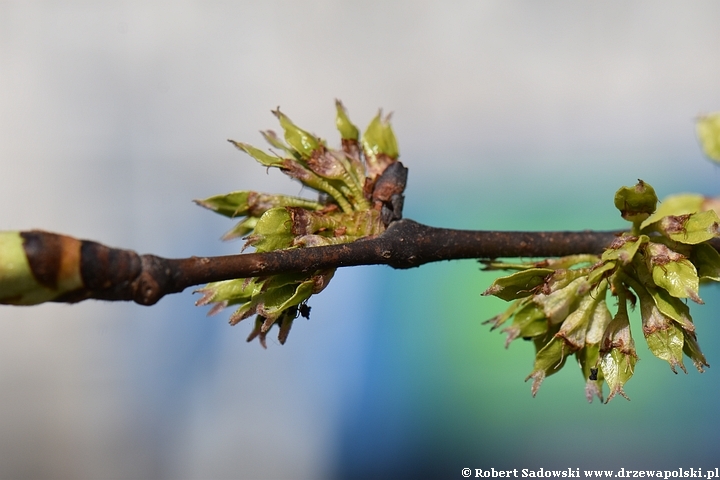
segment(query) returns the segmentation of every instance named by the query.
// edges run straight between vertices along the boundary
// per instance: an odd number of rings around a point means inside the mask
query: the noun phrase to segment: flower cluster
[[[380,234],[393,221],[401,218],[407,170],[397,159],[399,155],[396,139],[389,121],[390,115],[383,117],[381,112],[372,120],[361,139],[357,127],[350,121],[342,104],[336,101],[336,124],[342,139],[342,148],[338,150],[328,148],[325,141],[295,125],[279,108],[272,112],[278,119],[284,134],[284,139],[271,130],[260,132],[273,149],[268,153],[245,143],[229,140],[235,147],[249,155],[264,166],[276,168],[319,194],[316,200],[290,196],[265,194],[252,191],[239,191],[195,201],[200,205],[228,217],[241,219],[223,238],[228,239],[246,236],[245,248],[251,246],[258,252],[346,243]],[[203,296],[195,305],[215,304],[208,314],[214,314],[229,306],[239,306],[229,319],[232,325],[253,315],[258,315],[248,341],[257,337],[265,348],[267,331],[274,325],[279,325],[279,343],[284,344],[294,319],[299,315],[309,318],[310,307],[306,304],[310,296],[323,290],[334,274],[334,269],[214,282],[198,290]]]
[[[686,299],[703,304],[698,292],[700,281],[720,281],[720,253],[707,242],[719,235],[720,222],[713,201],[698,195],[680,195],[668,198],[658,207],[656,194],[651,186],[640,180],[634,187],[623,187],[615,194],[615,204],[624,219],[633,223],[632,230],[617,237],[601,256],[577,255],[531,263],[512,264],[486,261],[486,269],[515,269],[517,273],[497,279],[484,293],[512,302],[507,310],[487,321],[495,329],[513,320],[501,330],[507,334],[506,346],[516,338],[533,340],[536,351],[534,368],[526,380],[533,379],[532,394],[536,394],[543,380],[563,367],[569,355],[575,355],[586,382],[585,393],[590,403],[595,395],[603,399],[602,384],[607,382],[610,392],[606,402],[618,394],[628,398],[622,387],[632,377],[638,358],[627,312],[639,303],[642,331],[650,350],[655,356],[668,362],[674,373],[678,367],[684,371],[683,354],[690,358],[700,372],[709,365],[699,347]],[[616,298],[617,307],[614,316],[607,305],[608,296]]]

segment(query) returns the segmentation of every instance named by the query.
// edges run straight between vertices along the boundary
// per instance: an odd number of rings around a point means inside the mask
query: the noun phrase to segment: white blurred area
[[[689,170],[719,180],[711,164],[672,155],[694,143],[693,119],[697,114],[720,107],[720,4],[713,2],[429,2],[266,1],[262,2],[29,2],[0,0],[0,229],[47,229],[167,257],[232,253],[240,243],[222,244],[217,240],[232,224],[192,204],[191,199],[241,189],[299,194],[299,187],[274,171],[269,173],[224,141],[228,138],[261,144],[260,129],[277,127],[269,110],[279,105],[295,122],[335,143],[333,99],[342,98],[355,122],[364,127],[380,106],[393,111],[403,161],[410,169],[410,195],[440,179],[458,178],[494,192],[493,175],[512,176],[528,187],[559,171],[565,180],[600,177],[616,187],[649,170],[659,179],[680,178]],[[313,301],[312,321],[298,320],[285,347],[271,341],[267,351],[245,341],[250,325],[226,326],[227,313],[207,319],[188,291],[150,307],[96,302],[0,309],[0,478],[321,478],[333,475],[335,434],[343,403],[352,401],[365,351],[363,319],[369,312],[370,283],[383,269],[361,268],[339,272],[328,289]],[[604,200],[608,191],[591,192]]]

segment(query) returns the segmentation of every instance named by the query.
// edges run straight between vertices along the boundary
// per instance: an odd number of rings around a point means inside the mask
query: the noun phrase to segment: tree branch
[[[400,270],[438,261],[462,259],[487,259],[517,257],[554,257],[585,253],[600,254],[619,232],[604,231],[560,232],[515,232],[458,230],[432,227],[407,219],[392,223],[384,233],[376,237],[345,244],[213,257],[193,257],[181,259],[168,259],[152,255],[139,255],[132,251],[112,248],[90,241],[81,241],[79,260],[83,287],[64,294],[52,300],[59,302],[76,302],[90,298],[106,300],[131,300],[143,305],[152,305],[165,295],[180,292],[188,287],[216,281],[297,272],[306,272],[350,266],[367,265],[387,265]],[[58,258],[57,244],[73,244],[66,237],[46,232],[23,232],[26,253],[34,272],[42,271],[46,283],[52,284],[53,276],[52,268],[47,266]]]

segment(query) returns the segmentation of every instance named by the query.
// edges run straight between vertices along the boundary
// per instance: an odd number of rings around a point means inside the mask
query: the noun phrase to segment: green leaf
[[[696,331],[690,315],[689,307],[680,299],[670,295],[668,291],[662,288],[646,288],[660,312],[674,320],[685,330],[692,332]]]
[[[718,236],[719,232],[720,219],[714,210],[708,210],[706,211],[676,216],[666,216],[658,223],[657,228],[661,233],[671,239],[680,243],[695,245],[706,241]]]
[[[696,125],[697,134],[703,150],[707,157],[716,162],[720,162],[720,112],[716,112],[707,115],[703,115],[698,118]]]
[[[363,146],[367,152],[373,155],[383,154],[394,159],[399,156],[397,141],[395,135],[389,122],[390,114],[386,118],[382,118],[382,112],[379,112],[373,119],[368,126],[363,136],[362,140]]]
[[[694,246],[690,257],[697,270],[698,275],[702,281],[702,279],[706,279],[716,281],[720,281],[720,253],[713,247],[705,243],[701,243]]]
[[[284,159],[277,156],[270,155],[263,151],[248,144],[234,141],[235,140],[227,140],[240,150],[246,153],[263,165],[267,167],[282,167]]]
[[[634,372],[635,365],[638,360],[636,356],[624,352],[618,348],[613,348],[602,356],[600,362],[600,368],[607,383],[610,389],[610,393],[605,403],[608,403],[618,393],[629,401],[629,397],[625,394],[623,387],[632,376]]]
[[[684,372],[685,370],[682,360],[684,337],[682,331],[672,319],[661,312],[647,292],[643,292],[639,287],[636,291],[640,300],[643,331],[650,351],[657,357],[668,362],[673,372],[677,374],[675,366],[679,366]]]
[[[669,196],[661,202],[656,211],[641,224],[642,229],[656,222],[669,215],[681,215],[695,213],[701,210],[705,200],[704,196],[696,194],[681,194]]]
[[[546,277],[555,270],[544,268],[531,268],[531,269],[520,271],[507,276],[496,279],[493,283],[482,295],[493,295],[507,301],[528,296],[532,294],[534,288],[544,283]]]
[[[684,338],[683,351],[693,362],[694,365],[700,373],[704,373],[704,367],[710,367],[701,351],[695,334],[693,332],[683,331]]]
[[[286,142],[294,149],[301,154],[302,158],[307,158],[311,156],[315,150],[322,146],[318,138],[306,131],[298,127],[284,114],[278,109],[272,112],[279,120],[284,132]]]
[[[359,129],[352,123],[347,115],[347,112],[342,103],[338,100],[336,100],[336,108],[337,112],[336,117],[336,126],[341,135],[341,138],[345,140],[358,140],[359,136]]]
[[[616,238],[608,248],[602,254],[601,259],[606,262],[614,260],[618,260],[621,264],[626,265],[631,263],[639,248],[650,240],[647,235],[641,235],[637,237],[629,235],[623,235],[623,236]]]
[[[690,298],[697,303],[703,303],[698,294],[699,280],[695,267],[686,257],[673,251],[668,247],[661,244],[649,242],[646,249],[648,266],[651,272],[654,284],[665,290],[671,295],[678,298]]]
[[[572,311],[576,308],[580,298],[586,294],[590,287],[586,277],[581,277],[572,281],[565,286],[548,294],[540,293],[534,296],[534,301],[542,307],[545,314],[552,324],[557,324],[564,321]]]
[[[502,331],[508,334],[505,345],[506,349],[512,341],[518,337],[527,338],[535,337],[545,334],[548,329],[548,322],[541,308],[532,302],[527,302],[515,313],[512,324]]]
[[[568,355],[572,354],[574,351],[571,347],[567,345],[563,339],[558,337],[553,337],[536,355],[533,372],[525,380],[533,379],[533,384],[531,389],[533,397],[536,395],[543,380],[547,377],[561,370],[564,365]]]

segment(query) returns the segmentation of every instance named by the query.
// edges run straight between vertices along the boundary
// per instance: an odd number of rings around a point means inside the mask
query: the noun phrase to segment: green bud
[[[656,209],[658,199],[653,188],[641,180],[633,187],[622,187],[615,193],[614,204],[620,211],[622,217],[627,220],[638,224],[648,218]]]
[[[248,217],[243,220],[235,225],[232,229],[225,233],[221,238],[224,241],[226,241],[245,236],[246,235],[254,230],[260,217]]]
[[[537,337],[546,333],[548,329],[548,323],[541,308],[532,302],[527,302],[515,314],[512,324],[508,327],[502,330],[507,336],[505,347],[507,348],[512,341],[518,337],[525,338]]]
[[[233,218],[239,216],[247,215],[249,211],[249,197],[256,192],[246,191],[237,191],[226,194],[217,195],[201,200],[193,200],[198,205],[207,208],[227,217]]]
[[[714,210],[707,210],[707,211],[681,215],[670,215],[663,218],[657,223],[657,228],[662,234],[675,241],[685,244],[698,244],[716,237],[720,234],[719,227],[720,219]]]
[[[68,238],[74,246],[62,251],[60,257],[53,260],[57,261],[54,288],[46,282],[42,284],[38,281],[29,262],[24,246],[24,240],[19,231],[1,231],[0,236],[0,303],[14,305],[34,305],[50,301],[64,293],[84,287],[80,269],[80,241]]]
[[[586,334],[584,347],[575,353],[580,364],[586,383],[585,392],[587,401],[591,403],[594,396],[596,396],[603,401],[602,386],[604,379],[604,375],[599,368],[600,356],[600,350],[605,332],[612,319],[611,315],[606,303],[605,298],[607,290],[607,282],[604,282],[592,295],[596,295],[599,300],[596,305],[593,311]]]
[[[533,398],[535,396],[545,378],[561,370],[564,365],[568,355],[572,354],[574,350],[564,342],[563,338],[553,337],[546,345],[537,352],[533,372],[524,380],[526,381],[532,378],[533,382],[531,390]]]
[[[633,339],[631,333],[625,295],[620,295],[618,310],[613,320],[609,323],[603,337],[600,349],[600,368],[604,378],[610,389],[610,393],[605,403],[609,402],[615,395],[619,394],[629,400],[623,389],[624,384],[633,376],[635,364],[638,360]]]
[[[624,353],[619,348],[613,348],[600,358],[600,367],[604,378],[610,388],[610,392],[605,403],[608,403],[617,394],[619,394],[628,400],[630,400],[623,388],[625,383],[631,378],[634,373],[635,365],[638,359],[636,356]]]
[[[494,330],[500,327],[520,309],[526,305],[532,300],[528,296],[520,299],[513,301],[509,307],[503,312],[483,322],[483,325],[488,324],[492,324],[490,331]]]
[[[285,133],[285,141],[304,158],[310,157],[315,150],[321,147],[322,144],[318,138],[306,131],[298,127],[284,114],[278,109],[271,112],[279,119],[282,128]]]
[[[389,165],[396,161],[399,155],[397,143],[395,136],[389,122],[390,114],[384,120],[380,111],[377,116],[371,121],[362,137],[362,143],[367,165],[368,175],[372,180],[382,174]]]
[[[256,225],[254,233],[248,238],[247,245],[254,246],[257,252],[267,252],[290,247],[294,236],[292,230],[292,221],[290,213],[283,207],[269,209],[261,216]]]
[[[397,141],[391,126],[390,121],[391,113],[383,119],[381,110],[373,119],[368,126],[363,136],[362,142],[366,151],[374,155],[384,154],[395,160],[399,155]]]
[[[648,268],[651,272],[654,283],[659,287],[666,290],[671,295],[678,298],[689,298],[698,303],[704,303],[698,295],[699,279],[694,265],[684,256],[661,244],[651,242],[646,245],[646,260]]]
[[[229,139],[228,141],[240,150],[246,153],[263,165],[267,167],[281,167],[283,163],[283,159],[279,157],[267,154],[267,153],[250,145]]]
[[[266,131],[260,131],[261,134],[264,138],[270,145],[283,151],[296,158],[298,158],[298,155],[296,151],[286,145],[277,135],[273,130],[268,130]]]
[[[340,100],[335,101],[337,113],[336,118],[336,126],[341,135],[341,138],[345,140],[359,140],[359,130],[348,118],[346,110]]]
[[[686,331],[683,331],[684,338],[683,351],[693,362],[694,365],[700,373],[704,373],[704,367],[710,367],[706,360],[699,347],[695,333]]]
[[[541,285],[545,282],[546,277],[554,272],[552,269],[542,268],[533,268],[517,272],[508,276],[498,278],[493,283],[482,295],[484,296],[493,295],[507,301],[532,295],[535,288]]]
[[[214,315],[230,305],[235,305],[245,303],[251,300],[252,296],[257,293],[259,286],[255,279],[236,279],[210,283],[192,293],[201,293],[203,296],[194,304],[197,306],[203,306],[212,303],[216,303],[208,312],[208,316]]]
[[[697,119],[696,126],[697,134],[704,153],[712,160],[716,162],[720,162],[720,112],[702,115]]]

